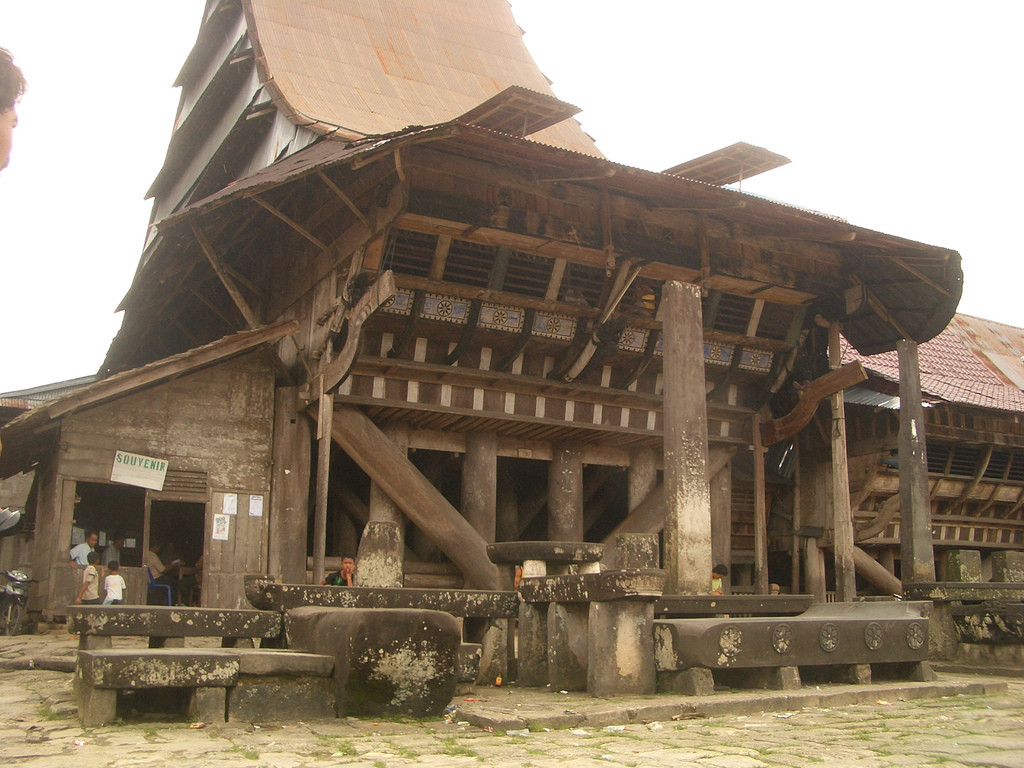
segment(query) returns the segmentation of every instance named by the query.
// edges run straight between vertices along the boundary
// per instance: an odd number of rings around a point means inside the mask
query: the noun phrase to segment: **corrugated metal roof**
[[[549,82],[537,67],[525,45],[507,0],[347,0],[343,3],[325,3],[320,0],[242,0],[246,21],[253,42],[260,79],[272,90],[277,107],[292,120],[321,133],[336,133],[349,138],[388,134],[410,126],[438,124],[453,119],[514,84],[555,97]],[[602,154],[575,120],[566,120],[537,133],[538,141],[596,156]]]
[[[987,361],[989,369],[999,378],[1008,384],[1024,391],[1024,329],[962,314],[957,314],[950,323],[950,329],[957,334],[966,346],[984,361]]]
[[[31,388],[0,393],[0,405],[25,409],[33,408],[40,404],[54,400],[95,382],[100,378],[97,374],[53,383]]]
[[[1024,330],[957,314],[948,327],[932,340],[919,345],[918,352],[922,391],[926,397],[931,396],[952,403],[1013,413],[1024,413],[1024,392],[992,362],[985,346],[996,341],[992,326],[996,325],[1002,338],[996,354],[1006,356],[1002,349],[1013,349],[1014,343],[1024,342]],[[843,343],[843,362],[860,361],[870,375],[891,382],[899,382],[898,356],[895,351],[869,356],[858,354],[844,338]]]

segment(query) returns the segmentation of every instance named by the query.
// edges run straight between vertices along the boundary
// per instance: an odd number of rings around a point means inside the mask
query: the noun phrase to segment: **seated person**
[[[155,583],[171,587],[171,604],[177,604],[178,600],[179,576],[178,571],[181,564],[181,560],[175,560],[165,566],[159,556],[163,548],[162,542],[154,542],[150,547],[145,556],[145,565],[148,569]]]
[[[354,586],[353,578],[354,580],[355,561],[352,555],[347,554],[342,557],[341,566],[339,570],[327,574],[320,585],[339,586]]]
[[[723,595],[723,579],[728,573],[728,567],[723,564],[718,564],[712,569],[711,580],[711,595]]]

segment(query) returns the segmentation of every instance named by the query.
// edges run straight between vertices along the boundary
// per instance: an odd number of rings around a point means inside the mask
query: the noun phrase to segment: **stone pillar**
[[[664,478],[665,496],[664,565],[667,575],[666,594],[699,594],[708,592],[711,567],[711,507],[707,474],[708,444],[700,287],[669,280],[663,288],[664,346],[663,378],[664,382]]]
[[[403,562],[399,554],[402,550],[402,526],[392,522],[370,520],[365,525],[359,547],[354,580],[355,586],[364,587],[391,588],[402,587]]]
[[[991,560],[992,568],[992,582],[1008,583],[1019,583],[1024,582],[1024,552],[1018,551],[997,551],[992,554]]]
[[[978,550],[955,549],[947,551],[945,559],[945,581],[964,583],[980,583],[982,579],[981,554]]]
[[[935,581],[934,557],[931,528],[931,505],[929,493],[925,433],[917,343],[902,339],[897,345],[900,375],[899,392],[900,398],[898,447],[900,491],[901,578],[904,584]]]
[[[593,602],[589,604],[589,633],[587,689],[591,696],[649,695],[656,692],[656,673],[654,659],[654,601],[617,600],[606,602]]]
[[[711,480],[709,489],[711,506],[711,515],[712,564],[724,564],[730,567],[730,573],[723,578],[723,594],[729,594],[732,581],[731,556],[732,516],[731,511],[731,462],[728,462]]]
[[[364,530],[363,539],[360,543],[356,567],[355,582],[357,586],[376,587],[404,587],[404,562],[406,518],[399,508],[377,483],[371,481],[369,499],[369,521]],[[406,425],[396,423],[385,426],[383,431],[401,452],[408,453],[408,429]]]
[[[311,421],[300,409],[297,387],[282,387],[275,392],[273,465],[268,527],[268,573],[280,577],[283,583],[300,584],[306,581],[306,550],[309,502],[309,487],[311,463]]]
[[[548,604],[520,602],[519,611],[517,680],[520,685],[539,687],[545,686],[549,682],[548,671]],[[548,575],[545,561],[527,560],[523,564],[523,578]]]
[[[553,445],[549,473],[548,504],[548,541],[561,541],[582,542],[584,538],[582,504],[582,451],[579,445]]]
[[[645,695],[653,694],[656,689],[656,672],[654,654],[654,595],[645,599],[622,599],[592,602],[589,609],[588,674],[587,690],[592,696]],[[615,539],[616,559],[619,569],[657,569],[659,560],[657,534],[618,534]]]
[[[553,691],[563,690],[582,691],[587,689],[588,679],[589,603],[556,603],[549,603],[547,618],[547,629],[548,645],[547,652],[549,681]]]
[[[832,427],[831,432],[831,500],[834,561],[836,585],[836,600],[842,602],[856,600],[856,575],[853,552],[854,544],[852,513],[850,501],[845,421],[845,409],[842,390],[831,396]],[[831,322],[829,329],[829,368],[835,370],[841,367],[840,327],[838,322]]]

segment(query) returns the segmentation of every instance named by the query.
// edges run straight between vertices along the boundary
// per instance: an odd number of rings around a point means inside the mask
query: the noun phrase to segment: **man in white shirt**
[[[87,566],[89,553],[94,552],[99,540],[97,531],[88,531],[84,541],[70,549],[70,560],[73,565]]]

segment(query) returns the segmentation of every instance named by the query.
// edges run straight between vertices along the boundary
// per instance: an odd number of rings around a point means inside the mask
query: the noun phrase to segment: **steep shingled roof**
[[[244,0],[243,6],[261,80],[272,94],[275,105],[294,122],[324,134],[334,134],[348,139],[392,133],[411,126],[436,124],[452,120],[513,84],[554,96],[548,80],[539,70],[526,47],[507,0],[393,0],[387,4],[372,0],[352,0],[331,4],[315,0]],[[531,136],[536,141],[597,156],[601,153],[575,120],[569,119]]]
[[[1024,367],[1020,359],[1024,352],[1024,330],[958,314],[954,317],[949,326],[933,339],[918,347],[922,393],[952,403],[1013,413],[1024,413],[1024,392],[1005,371],[1012,370],[1013,349],[1016,345],[1017,375]],[[896,351],[869,356],[859,355],[844,339],[843,346],[844,363],[859,360],[870,375],[896,384],[899,380],[899,367]],[[992,326],[997,326],[998,334],[994,333]],[[993,342],[1001,337],[1000,343]]]

